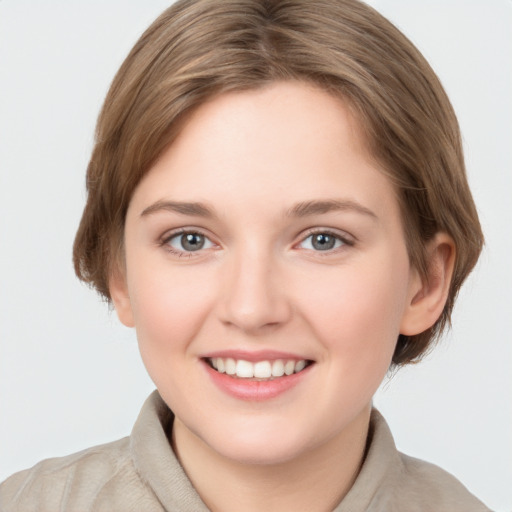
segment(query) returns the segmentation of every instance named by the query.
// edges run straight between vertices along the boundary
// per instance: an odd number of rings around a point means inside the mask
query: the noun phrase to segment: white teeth
[[[261,378],[268,378],[272,376],[272,367],[270,362],[268,361],[262,361],[254,364],[254,377]]]
[[[252,378],[254,375],[254,365],[251,363],[247,361],[242,360],[238,360],[236,364],[236,373],[237,377],[244,378]]]
[[[307,366],[306,360],[277,360],[271,361],[265,360],[254,363],[244,360],[236,360],[232,358],[222,358],[219,357],[210,359],[211,366],[219,372],[240,378],[246,378],[269,379],[280,377],[284,375],[288,376],[301,371]]]
[[[284,373],[287,375],[289,375],[293,374],[295,367],[295,362],[292,360],[288,360],[284,366]]]
[[[214,365],[219,373],[223,373],[226,371],[224,362],[222,358],[217,358],[216,360],[216,364]]]
[[[273,376],[276,377],[280,377],[284,375],[284,364],[282,360],[277,360],[272,363],[272,367],[271,371]]]
[[[224,363],[225,367],[225,372],[229,375],[235,375],[236,371],[236,364],[235,360],[231,358],[227,358]]]
[[[299,360],[295,365],[294,369],[295,373],[297,373],[304,369],[306,365],[306,362],[303,360]]]

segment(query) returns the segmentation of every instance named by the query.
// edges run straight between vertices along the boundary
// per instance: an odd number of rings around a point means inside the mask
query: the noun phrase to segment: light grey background
[[[84,202],[84,174],[92,143],[95,119],[113,75],[140,33],[170,2],[162,0],[68,1],[0,0],[0,480],[47,457],[61,455],[128,435],[143,400],[153,387],[140,361],[133,333],[123,327],[94,294],[75,279],[71,264],[71,246]],[[509,223],[512,212],[512,2],[508,0],[375,0],[370,3],[399,26],[411,38],[434,66],[452,99],[464,136],[469,176],[488,242],[483,257],[460,297],[451,332],[424,363],[401,371],[378,392],[375,402],[390,423],[400,450],[438,464],[451,472],[495,511],[512,510],[512,299],[512,237]]]

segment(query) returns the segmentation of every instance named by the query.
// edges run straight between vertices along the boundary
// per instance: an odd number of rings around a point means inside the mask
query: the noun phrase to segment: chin
[[[300,436],[298,432],[292,432],[288,429],[276,436],[276,428],[267,430],[250,428],[242,432],[229,430],[217,436],[211,436],[207,439],[203,438],[210,448],[221,456],[241,464],[256,465],[275,465],[288,462],[298,457],[307,450],[310,440],[304,435]]]
[[[305,447],[289,446],[283,447],[282,445],[278,450],[272,446],[255,444],[248,446],[245,444],[233,443],[224,450],[221,445],[217,451],[221,456],[234,461],[240,464],[247,465],[258,465],[262,466],[266,465],[270,466],[275,465],[284,464],[293,460],[300,456]]]

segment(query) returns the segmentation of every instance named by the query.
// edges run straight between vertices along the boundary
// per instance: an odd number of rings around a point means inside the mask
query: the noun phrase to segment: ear
[[[110,277],[109,284],[109,292],[117,314],[120,321],[127,327],[135,327],[130,297],[128,291],[125,272],[120,269],[115,269]]]
[[[455,243],[449,235],[440,232],[427,244],[428,258],[428,275],[425,281],[416,270],[412,270],[409,286],[409,292],[406,307],[401,324],[400,333],[409,336],[417,335],[433,326],[440,316],[444,308],[449,292],[455,261]]]

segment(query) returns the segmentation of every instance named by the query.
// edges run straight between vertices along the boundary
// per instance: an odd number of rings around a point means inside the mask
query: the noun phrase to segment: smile
[[[236,378],[245,379],[272,380],[280,377],[293,375],[300,372],[312,363],[306,359],[297,360],[287,359],[265,360],[254,362],[241,359],[216,357],[205,359],[211,368],[222,374],[223,373]]]

